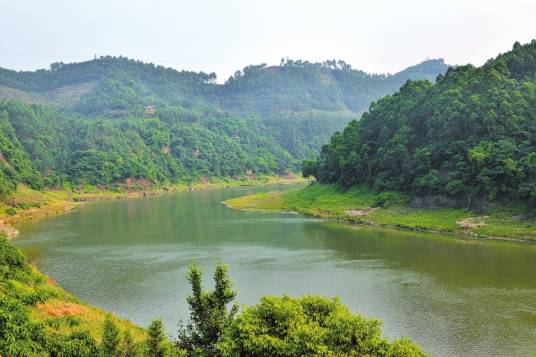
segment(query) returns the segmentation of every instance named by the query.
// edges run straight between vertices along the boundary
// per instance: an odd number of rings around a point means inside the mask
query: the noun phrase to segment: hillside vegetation
[[[362,119],[351,121],[342,133],[335,133],[316,159],[303,161],[303,177],[313,176],[318,183],[297,191],[265,193],[230,200],[226,203],[234,208],[293,211],[320,217],[372,225],[470,235],[479,237],[536,241],[536,216],[533,211],[536,200],[536,39],[528,45],[515,44],[512,51],[500,55],[478,68],[470,65],[450,69],[434,83],[422,80],[409,81],[396,93],[371,104],[369,111],[363,114]]]
[[[394,190],[422,198],[411,201],[414,205],[463,207],[484,210],[499,202],[520,200],[532,204],[536,203],[536,40],[526,45],[515,44],[513,50],[490,60],[480,68],[470,65],[451,68],[433,84],[427,81],[409,81],[398,92],[373,103],[360,121],[353,121],[340,133],[333,135],[329,144],[323,147],[319,159],[304,163],[304,174],[314,176],[321,183],[336,183],[343,187],[362,185],[379,191]]]
[[[267,134],[259,123],[229,116],[216,110],[197,116],[190,111],[185,111],[182,118],[167,120],[154,117],[141,118],[91,119],[68,115],[40,105],[30,105],[14,101],[2,101],[0,105],[0,118],[2,122],[0,137],[3,171],[4,191],[12,190],[16,182],[24,182],[33,187],[52,186],[83,183],[108,185],[129,179],[160,183],[194,180],[202,176],[230,176],[242,175],[249,170],[258,174],[282,172],[294,168],[294,159]],[[195,123],[184,122],[180,119],[190,115],[195,118]]]
[[[322,64],[288,60],[276,67],[250,66],[238,72],[224,84],[217,84],[215,75],[175,70],[118,57],[102,57],[91,61],[70,64],[54,63],[46,70],[22,73],[0,68],[0,109],[2,124],[0,140],[4,142],[2,165],[1,192],[12,191],[17,181],[36,187],[81,184],[105,185],[132,180],[151,184],[196,181],[203,177],[250,177],[256,174],[275,174],[299,169],[299,161],[316,153],[333,132],[361,114],[371,100],[396,90],[407,78],[434,78],[448,68],[441,59],[428,61],[393,75],[371,75],[353,69],[343,62],[328,61]]]

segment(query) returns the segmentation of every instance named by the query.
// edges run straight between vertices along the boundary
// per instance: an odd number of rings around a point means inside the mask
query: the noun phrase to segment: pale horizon
[[[536,25],[531,18],[536,11],[536,2],[524,0],[506,2],[477,0],[470,3],[462,0],[448,2],[411,0],[401,4],[387,1],[363,2],[336,0],[329,3],[299,0],[288,4],[282,0],[268,1],[233,0],[222,3],[215,1],[202,1],[195,3],[180,1],[113,1],[72,2],[61,0],[44,2],[37,0],[18,2],[8,0],[2,6],[9,15],[0,25],[0,31],[6,35],[0,42],[1,59],[0,67],[21,71],[45,69],[53,62],[80,62],[103,56],[122,56],[180,70],[215,72],[221,83],[236,71],[248,65],[264,63],[271,65],[279,64],[281,57],[319,62],[330,59],[342,59],[356,69],[371,73],[395,73],[428,59],[443,58],[449,65],[482,65],[486,60],[511,49],[514,42],[528,43],[536,36]]]

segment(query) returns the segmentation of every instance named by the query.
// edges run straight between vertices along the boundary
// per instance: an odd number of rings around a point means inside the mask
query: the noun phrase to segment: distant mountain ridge
[[[353,69],[343,61],[326,61],[322,63],[287,60],[283,62],[279,66],[253,65],[238,71],[222,85],[215,82],[217,75],[202,72],[182,71],[133,60],[123,57],[105,57],[84,62],[65,64],[60,62],[52,64],[49,70],[25,71],[16,71],[0,68],[0,86],[5,90],[0,92],[0,96],[7,97],[7,90],[12,89],[11,99],[16,99],[18,92],[23,99],[23,92],[27,93],[29,98],[42,96],[43,102],[47,102],[48,94],[66,87],[85,84],[87,88],[81,91],[79,101],[88,100],[84,96],[89,96],[103,86],[102,82],[117,80],[127,87],[130,81],[136,82],[133,88],[140,101],[137,105],[154,101],[169,105],[176,105],[186,97],[208,100],[220,104],[223,109],[237,109],[241,112],[267,113],[272,111],[307,110],[347,110],[357,112],[365,110],[371,100],[397,89],[408,79],[427,79],[433,82],[437,75],[445,72],[448,67],[442,59],[428,60],[392,75],[372,74]],[[105,114],[107,108],[98,113],[79,107],[75,100],[65,105],[51,101],[49,103],[64,109],[71,109],[87,114]],[[124,114],[135,114],[140,108],[136,105]],[[257,101],[248,107],[247,98],[257,97]],[[268,107],[262,105],[262,100],[270,100],[272,104]],[[281,98],[286,98],[286,106]],[[257,96],[266,95],[262,99]]]
[[[249,112],[268,113],[282,111],[292,111],[315,110],[361,112],[367,109],[371,102],[382,96],[397,90],[407,79],[426,79],[434,82],[438,74],[444,73],[448,67],[442,58],[423,62],[392,75],[376,74],[369,74],[362,71],[353,69],[343,61],[326,61],[322,63],[316,63],[288,60],[277,66],[268,67],[264,65],[249,66],[238,72],[227,81],[224,86],[219,88],[219,96],[223,106],[228,109],[234,109],[240,112]]]

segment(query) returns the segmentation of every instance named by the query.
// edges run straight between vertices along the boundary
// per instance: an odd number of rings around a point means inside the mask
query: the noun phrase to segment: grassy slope
[[[55,284],[53,280],[45,277],[37,271],[34,273],[43,276],[46,287],[41,286],[38,284],[34,286],[20,286],[28,291],[37,291],[40,289],[45,289],[53,296],[44,302],[30,306],[30,316],[33,321],[45,324],[48,332],[54,332],[67,335],[73,332],[89,331],[92,336],[99,342],[101,341],[103,325],[106,315],[111,313],[101,309],[90,305],[81,301],[76,297]],[[121,331],[130,330],[136,342],[140,341],[144,339],[146,334],[145,330],[135,325],[130,321],[121,319],[115,316],[111,315],[113,320]]]
[[[404,203],[409,198],[402,194],[393,192],[381,194],[359,187],[354,187],[345,192],[340,191],[336,186],[315,183],[304,189],[281,192],[261,193],[232,199],[225,202],[229,207],[241,209],[254,209],[272,211],[293,211],[317,217],[342,220],[357,223],[395,227],[404,229],[434,231],[438,232],[466,234],[482,237],[505,238],[532,241],[536,241],[536,225],[530,221],[516,220],[514,216],[526,213],[528,208],[520,206],[512,206],[495,209],[483,216],[467,210],[459,209],[419,209],[407,207]],[[483,222],[485,224],[471,228],[462,228],[457,222],[464,220],[473,223]],[[352,216],[346,212],[353,210],[358,215]],[[382,202],[384,206],[372,209]]]

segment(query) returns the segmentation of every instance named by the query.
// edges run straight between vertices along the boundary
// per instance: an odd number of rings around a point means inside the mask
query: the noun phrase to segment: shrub
[[[21,251],[9,243],[4,236],[0,236],[0,278],[9,279],[17,278],[18,279],[25,280],[29,278],[31,274],[31,269]]]
[[[397,192],[387,191],[388,192],[383,192],[379,194],[375,197],[374,205],[378,207],[383,207],[385,208],[395,206],[401,206],[406,204],[408,200],[407,196],[402,193]]]
[[[407,340],[389,341],[381,336],[381,321],[374,319],[366,319],[359,315],[352,314],[348,308],[336,299],[329,299],[318,296],[309,295],[299,298],[293,298],[288,296],[278,297],[263,297],[260,304],[247,308],[233,320],[218,346],[220,353],[225,356],[245,355],[250,356],[314,356],[318,355],[349,356],[425,356],[418,346]]]
[[[102,352],[106,356],[117,356],[119,353],[119,346],[120,342],[119,331],[115,324],[112,320],[110,315],[107,315],[104,322],[103,331],[103,337],[101,347]]]
[[[166,339],[164,334],[163,325],[161,320],[157,319],[158,320],[153,320],[148,329],[148,334],[146,342],[148,356],[155,357],[165,357],[168,353],[168,348]]]

